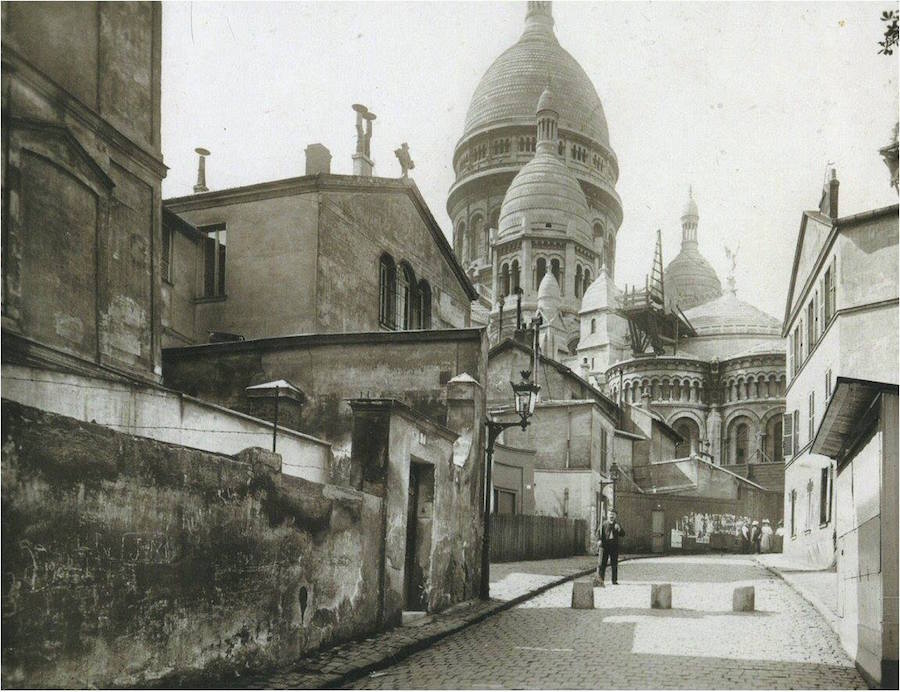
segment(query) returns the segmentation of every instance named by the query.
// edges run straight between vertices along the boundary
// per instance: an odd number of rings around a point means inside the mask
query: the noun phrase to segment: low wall
[[[587,521],[583,520],[543,516],[521,515],[493,515],[491,519],[490,549],[492,562],[504,562],[567,557],[584,554],[589,534]]]
[[[158,387],[127,384],[89,377],[15,365],[4,364],[2,370],[3,398],[84,421],[91,421],[126,433],[221,454],[233,455],[249,447],[272,448],[272,425],[262,420],[185,395]],[[332,452],[329,443],[295,431],[279,428],[276,449],[283,459],[283,473],[320,483],[328,481]]]
[[[626,533],[622,540],[622,552],[643,553],[652,551],[652,512],[660,509],[664,514],[664,548],[665,552],[722,550],[735,551],[740,549],[740,542],[732,527],[743,518],[759,520],[769,519],[774,530],[782,516],[782,495],[776,492],[745,490],[739,499],[719,499],[681,495],[659,495],[616,492],[616,506],[620,521]],[[673,529],[681,533],[681,546],[672,545]],[[686,523],[691,525],[686,532]]]
[[[2,404],[3,445],[2,464],[2,684],[6,687],[139,687],[161,678],[172,681],[199,671],[212,676],[240,669],[282,664],[311,649],[373,632],[378,622],[378,567],[382,556],[381,500],[363,492],[308,482],[276,472],[277,456],[257,449],[232,458],[129,435],[5,400]]]

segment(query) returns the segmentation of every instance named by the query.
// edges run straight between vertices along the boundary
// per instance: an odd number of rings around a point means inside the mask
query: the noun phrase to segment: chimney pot
[[[306,147],[305,152],[306,159],[305,168],[305,175],[331,174],[330,167],[332,156],[328,148],[320,143],[313,143]]]
[[[198,165],[197,182],[193,188],[194,193],[199,193],[208,192],[208,188],[206,184],[206,172],[205,161],[206,157],[210,155],[210,151],[202,147],[199,147],[194,150],[199,156]]]

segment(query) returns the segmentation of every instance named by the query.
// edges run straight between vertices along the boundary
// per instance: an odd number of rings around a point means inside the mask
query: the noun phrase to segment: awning
[[[879,397],[882,393],[898,394],[898,385],[841,377],[837,377],[835,388],[813,441],[811,451],[840,461],[860,434],[868,428],[868,424],[877,414],[876,408]]]

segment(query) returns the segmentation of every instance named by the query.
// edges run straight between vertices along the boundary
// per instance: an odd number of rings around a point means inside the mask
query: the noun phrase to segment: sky
[[[782,318],[802,210],[817,207],[827,168],[837,168],[841,216],[897,203],[878,149],[888,143],[898,112],[898,56],[879,56],[877,42],[883,38],[881,11],[898,6],[882,2],[735,3],[557,2],[552,6],[557,37],[591,77],[603,104],[620,170],[617,188],[625,211],[617,242],[616,284],[642,283],[650,269],[656,230],[661,229],[665,264],[679,252],[680,216],[691,185],[700,211],[699,247],[725,281],[730,267],[724,248],[739,248],[735,273],[738,297]],[[475,86],[496,57],[519,38],[524,25],[526,2],[168,3],[163,4],[162,143],[168,174],[163,185],[164,198],[189,194],[196,177],[196,146],[208,147],[207,185],[214,190],[303,175],[306,145],[320,141],[332,151],[332,173],[351,174],[356,132],[352,103],[363,103],[377,115],[371,140],[376,176],[398,177],[401,169],[392,151],[407,141],[416,166],[411,175],[449,239],[452,226],[446,212],[446,195],[453,181],[452,157]]]

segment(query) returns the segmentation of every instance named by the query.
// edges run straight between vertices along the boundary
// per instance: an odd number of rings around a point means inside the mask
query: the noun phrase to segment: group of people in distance
[[[604,586],[605,573],[607,565],[611,565],[612,583],[618,585],[619,537],[626,535],[619,521],[617,513],[614,509],[610,509],[607,516],[598,529],[597,534],[599,553],[600,558],[595,579],[600,586]],[[757,520],[741,522],[738,532],[741,542],[742,552],[746,554],[753,553],[765,553],[772,552],[775,548],[775,537],[784,535],[783,521],[779,521],[777,529],[773,530],[769,519],[764,519],[761,524]]]
[[[761,526],[759,521],[755,520],[749,525],[745,522],[741,525],[739,533],[743,553],[765,553],[772,552],[775,547],[775,535],[783,536],[784,532],[783,525],[783,521],[779,521],[777,530],[773,530],[769,519],[764,519]]]

